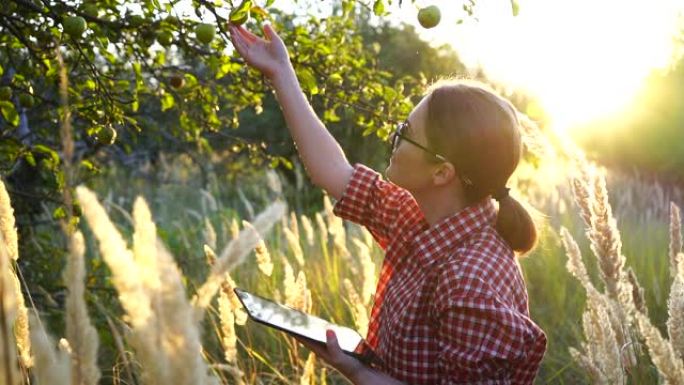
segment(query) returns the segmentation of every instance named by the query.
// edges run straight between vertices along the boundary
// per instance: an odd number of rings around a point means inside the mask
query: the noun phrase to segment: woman
[[[515,256],[532,250],[536,242],[536,231],[528,213],[507,191],[506,182],[518,164],[521,151],[519,125],[515,110],[509,102],[477,83],[438,81],[391,136],[393,151],[384,182],[378,173],[360,164],[350,165],[343,151],[318,118],[302,93],[284,43],[269,24],[264,27],[265,40],[239,26],[229,25],[231,38],[236,49],[249,65],[259,70],[270,79],[303,163],[312,181],[336,199],[334,214],[367,227],[386,253],[377,288],[366,343],[382,361],[372,368],[341,352],[333,331],[328,331],[326,346],[318,346],[299,340],[356,384],[532,384],[546,347],[546,338],[543,332],[529,317],[526,287]],[[497,210],[491,198],[499,202]]]

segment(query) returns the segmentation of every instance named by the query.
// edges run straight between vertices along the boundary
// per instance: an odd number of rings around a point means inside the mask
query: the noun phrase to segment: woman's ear
[[[455,168],[452,163],[448,162],[440,162],[435,168],[432,175],[433,177],[433,182],[436,186],[440,186],[448,184],[457,177]]]

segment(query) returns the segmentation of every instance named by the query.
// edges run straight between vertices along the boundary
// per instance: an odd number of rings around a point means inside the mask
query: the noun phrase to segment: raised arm
[[[242,27],[230,24],[229,27],[232,41],[236,49],[249,65],[261,71],[272,83],[291,135],[306,170],[313,183],[322,188],[335,199],[340,199],[353,171],[342,149],[317,116],[302,91],[291,63],[285,44],[269,24],[264,27],[265,39],[258,37]]]

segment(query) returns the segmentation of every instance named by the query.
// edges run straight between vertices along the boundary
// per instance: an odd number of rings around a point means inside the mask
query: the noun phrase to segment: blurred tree
[[[684,90],[681,86],[684,82],[684,56],[671,66],[671,68],[654,71],[645,82],[637,97],[623,115],[603,120],[581,128],[577,137],[580,144],[587,150],[591,157],[612,168],[630,172],[636,171],[643,176],[684,184]],[[581,135],[583,131],[592,135]]]

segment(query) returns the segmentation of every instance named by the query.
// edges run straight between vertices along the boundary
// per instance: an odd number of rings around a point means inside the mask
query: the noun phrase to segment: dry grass
[[[633,348],[639,343],[631,337],[633,331],[637,331],[649,352],[649,358],[660,374],[661,384],[684,384],[684,364],[679,348],[684,327],[682,300],[682,284],[684,276],[679,268],[681,245],[681,225],[677,205],[671,204],[670,242],[669,249],[671,273],[674,278],[668,303],[670,317],[667,322],[670,339],[664,338],[649,319],[643,289],[639,284],[633,270],[624,268],[626,259],[622,253],[622,241],[608,198],[605,177],[595,168],[585,163],[572,183],[573,194],[586,228],[586,233],[599,268],[599,276],[605,289],[605,294],[598,291],[592,283],[582,260],[579,248],[566,228],[560,230],[568,258],[567,268],[581,283],[587,294],[587,304],[583,319],[583,330],[587,342],[581,344],[581,350],[570,348],[570,354],[596,384],[625,384],[637,371],[638,360],[645,361],[647,356],[638,357],[638,349]]]

